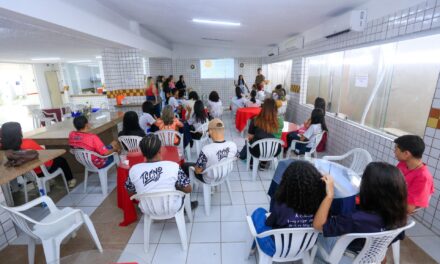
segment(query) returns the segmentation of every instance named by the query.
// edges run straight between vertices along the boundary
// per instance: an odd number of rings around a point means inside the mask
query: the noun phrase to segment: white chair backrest
[[[40,239],[33,233],[33,229],[29,226],[28,221],[29,218],[25,215],[16,210],[12,207],[7,207],[0,204],[0,207],[7,211],[8,212],[10,217],[15,224],[24,232],[29,236],[35,239]]]
[[[209,184],[213,186],[221,184],[225,181],[227,176],[233,171],[234,161],[237,159],[234,157],[230,157],[232,158],[227,158],[214,165],[211,166],[205,169],[203,172],[204,175],[208,175],[208,177],[204,177],[205,183]]]
[[[136,136],[119,136],[118,139],[122,145],[126,147],[128,152],[140,152],[140,149],[139,144],[142,139],[142,137]]]
[[[71,153],[75,156],[76,160],[81,164],[87,169],[90,171],[98,171],[98,168],[93,164],[92,157],[94,155],[98,155],[97,153],[90,151],[82,149],[71,149]]]
[[[265,138],[267,139],[262,139],[255,142],[250,146],[252,147],[258,145],[260,152],[260,156],[257,158],[260,160],[266,160],[273,159],[278,149],[281,149],[284,143],[283,141],[278,139],[272,138]]]
[[[360,238],[365,238],[365,243],[362,249],[356,257],[352,263],[381,263],[385,256],[389,246],[394,239],[403,231],[414,226],[416,222],[412,221],[404,227],[388,231],[381,232],[375,233],[359,233],[347,234],[340,237],[333,248],[331,252],[327,261],[331,263],[339,263],[348,245],[354,240]]]
[[[159,139],[160,139],[163,146],[175,146],[174,143],[176,136],[180,137],[181,141],[183,141],[183,136],[178,132],[174,130],[158,130],[160,131],[156,131],[155,134],[158,135]]]
[[[209,139],[208,130],[208,126],[209,122],[207,121],[199,127],[196,131],[202,133],[202,135],[200,139],[201,142],[205,142]]]
[[[41,109],[33,109],[32,111],[32,115],[33,117],[38,119],[41,120],[46,118],[46,117]]]
[[[312,154],[316,152],[316,149],[321,141],[323,137],[326,132],[327,131],[322,131],[321,133],[317,134],[314,138],[314,144],[312,146],[311,150],[309,152]]]
[[[363,149],[359,148],[355,148],[347,153],[348,154],[353,155],[352,160],[350,167],[351,169],[360,175],[362,175],[367,165],[371,162],[372,162],[372,158],[369,152]]]
[[[177,212],[183,207],[183,199],[185,195],[185,193],[175,190],[177,191],[173,191],[155,192],[138,194],[134,195],[131,199],[135,199],[139,200],[139,206],[143,213],[148,215],[154,219],[166,219],[174,217]],[[178,203],[181,201],[182,203]]]

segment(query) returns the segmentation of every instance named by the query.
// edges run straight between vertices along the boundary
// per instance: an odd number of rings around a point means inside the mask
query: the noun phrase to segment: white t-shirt
[[[169,161],[158,161],[156,162],[140,163],[135,165],[130,169],[126,184],[127,191],[136,192],[137,194],[158,192],[171,191],[176,190],[175,186],[187,187],[190,183],[189,177],[186,176],[184,172],[177,163]],[[182,200],[177,198],[174,202],[175,209],[179,209],[182,205]]]
[[[246,102],[246,107],[260,107],[261,105],[261,101],[258,99],[256,99],[256,103],[254,103],[250,100]]]
[[[194,115],[192,115],[190,119],[187,121],[189,125],[193,125],[196,130],[198,130],[202,125],[207,123],[208,122],[210,121],[207,119],[206,118],[205,123],[196,122],[196,119]]]
[[[220,100],[217,102],[215,102],[208,100],[208,107],[210,115],[214,118],[218,118],[222,115],[223,111],[223,108],[221,100]]]
[[[308,139],[310,143],[308,143],[306,147],[311,148],[313,148],[315,145],[315,138],[318,134],[322,132],[322,129],[321,124],[313,124],[304,132],[303,136]]]
[[[257,94],[256,98],[261,101],[264,101],[265,97],[265,93],[264,90],[260,90],[262,91],[258,91]]]
[[[234,97],[232,98],[231,109],[234,112],[236,112],[238,108],[241,108],[246,106],[246,102],[247,102],[246,98],[244,96],[239,99],[240,98]]]
[[[178,109],[179,104],[178,100],[174,97],[173,96],[169,98],[168,104],[172,106],[174,111],[176,111],[177,107]]]
[[[182,105],[186,108],[188,105],[191,109],[191,113],[193,112],[194,108],[195,100],[182,100]],[[188,120],[190,117],[190,112],[188,111],[187,110],[185,119]]]
[[[196,163],[196,166],[201,168],[204,170],[209,167],[216,164],[220,161],[227,158],[234,157],[237,155],[237,145],[232,141],[225,141],[221,142],[215,142],[204,146],[201,151]],[[211,181],[212,176],[209,172],[207,175],[203,173],[204,181],[208,183]]]
[[[142,114],[139,119],[139,124],[141,128],[146,132],[144,133],[148,133],[151,126],[152,125],[154,124],[156,120],[148,113],[142,113]]]

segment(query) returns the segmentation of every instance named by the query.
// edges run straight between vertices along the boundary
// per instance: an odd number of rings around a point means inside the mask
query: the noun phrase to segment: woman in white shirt
[[[142,105],[142,109],[143,113],[141,115],[139,119],[139,125],[145,132],[147,134],[152,131],[150,131],[152,125],[156,122],[155,115],[155,108],[152,102],[150,101],[145,101]]]
[[[203,102],[201,100],[197,100],[194,105],[194,109],[191,110],[193,111],[189,111],[191,115],[187,122],[190,127],[191,137],[193,139],[200,139],[202,135],[203,134],[197,130],[201,127],[201,126],[209,121],[208,118]]]
[[[303,155],[305,152],[309,152],[312,148],[316,147],[316,143],[315,140],[316,136],[324,131],[328,131],[327,127],[325,122],[324,113],[321,109],[316,108],[311,112],[310,124],[309,128],[302,134],[299,134],[296,132],[289,133],[287,136],[288,148],[290,147],[292,140],[306,141],[310,143],[306,144],[296,144],[295,154],[299,155]]]
[[[249,93],[249,89],[248,86],[243,77],[243,75],[239,75],[238,78],[237,82],[234,81],[234,84],[235,86],[240,88],[242,94],[247,94]],[[246,91],[245,89],[246,87]]]
[[[216,91],[212,91],[209,95],[208,101],[208,105],[209,115],[213,118],[220,118],[223,112],[223,106],[218,94]]]
[[[190,118],[190,109],[194,109],[194,105],[197,100],[199,100],[199,96],[198,96],[197,92],[193,91],[191,91],[188,96],[188,100],[184,100],[183,103],[183,105],[187,111],[186,112],[185,120],[189,120]]]
[[[231,105],[231,109],[234,116],[238,108],[242,108],[246,106],[246,104],[247,100],[244,97],[242,93],[241,88],[237,86],[235,90],[236,96],[232,98]]]
[[[252,90],[250,94],[250,98],[246,103],[246,107],[260,107],[261,105],[261,101],[256,98],[257,94],[256,90]]]

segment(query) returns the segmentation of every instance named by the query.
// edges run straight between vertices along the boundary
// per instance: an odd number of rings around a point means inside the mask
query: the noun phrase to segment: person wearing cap
[[[129,172],[129,176],[126,181],[125,185],[129,193],[135,193],[139,194],[146,193],[171,191],[178,190],[187,193],[191,193],[192,189],[189,178],[182,169],[176,162],[162,160],[161,151],[161,142],[158,136],[154,134],[149,134],[140,141],[139,146],[143,155],[146,159],[146,162],[137,164],[132,167]],[[178,209],[183,205],[183,200],[175,200],[172,206]],[[199,202],[195,201],[190,203],[193,209],[197,207],[198,203]]]
[[[196,163],[192,163],[188,162],[183,165],[183,169],[188,175],[189,167],[195,166],[195,177],[199,180],[203,182],[207,182],[206,179],[213,176],[208,174],[202,175],[203,171],[207,168],[211,166],[216,164],[222,160],[228,158],[237,156],[237,145],[232,141],[226,141],[224,136],[225,130],[224,123],[220,119],[216,118],[209,122],[208,127],[208,133],[211,138],[213,143],[204,146],[201,151],[197,160]]]

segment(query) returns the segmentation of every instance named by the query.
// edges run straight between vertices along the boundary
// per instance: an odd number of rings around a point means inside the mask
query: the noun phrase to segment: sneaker
[[[198,201],[191,201],[191,209],[193,210],[197,208],[198,206]]]
[[[68,182],[68,187],[70,188],[74,188],[75,187],[77,182],[76,179],[73,179]]]
[[[260,162],[258,169],[260,171],[264,171],[266,168],[265,164],[261,163]]]

